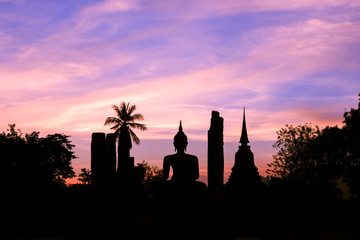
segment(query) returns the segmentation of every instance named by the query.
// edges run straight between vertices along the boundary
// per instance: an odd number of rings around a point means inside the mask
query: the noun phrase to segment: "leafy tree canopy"
[[[276,133],[278,134],[277,140],[273,147],[277,149],[278,153],[273,156],[274,160],[268,166],[267,174],[271,177],[290,179],[295,179],[305,183],[313,185],[319,191],[334,191],[339,180],[346,181],[352,194],[356,195],[360,194],[360,134],[360,102],[358,109],[352,109],[348,112],[344,112],[344,126],[341,128],[328,126],[322,129],[315,125],[307,124],[297,126],[287,125]]]
[[[5,132],[0,133],[0,151],[1,155],[0,166],[0,177],[2,182],[6,181],[6,183],[24,186],[39,187],[55,183],[65,184],[65,179],[74,177],[75,174],[71,165],[72,160],[76,158],[73,151],[73,146],[68,136],[63,134],[50,134],[45,137],[39,137],[39,132],[26,133],[24,137],[20,129],[15,130],[16,124],[9,124],[9,129]]]
[[[139,166],[143,167],[145,170],[144,178],[142,182],[142,183],[145,187],[145,189],[150,189],[155,186],[154,185],[162,183],[163,179],[163,170],[161,169],[157,166],[151,166],[145,161],[142,162],[137,164]]]
[[[91,183],[91,171],[89,169],[83,168],[82,168],[80,173],[78,179],[82,184],[90,185]]]

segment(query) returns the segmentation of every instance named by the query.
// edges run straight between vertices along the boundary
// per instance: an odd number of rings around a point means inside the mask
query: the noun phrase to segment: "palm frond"
[[[137,113],[131,116],[132,117],[132,121],[139,120],[144,120],[144,118],[142,114],[139,114]]]
[[[140,140],[136,135],[130,128],[129,131],[131,137],[137,146],[138,145],[140,144]]]
[[[117,130],[115,129],[120,129],[122,125],[119,123],[120,124],[116,124],[116,125],[111,127],[110,129],[115,130],[113,129]]]
[[[119,107],[115,105],[112,105],[112,107],[116,113],[117,116],[120,117],[120,113],[121,115]]]
[[[136,109],[136,105],[131,105],[129,108],[129,102],[128,105],[128,112],[127,110],[129,117]]]
[[[126,131],[128,131],[132,140],[136,143],[134,144],[140,144],[140,140],[136,135],[130,128],[143,130],[143,131],[147,130],[147,128],[145,124],[141,124],[136,122],[138,120],[144,120],[143,114],[135,113],[134,112],[136,109],[136,105],[130,105],[130,102],[126,102],[122,101],[119,106],[114,105],[111,107],[115,110],[117,117],[108,117],[106,120],[104,125],[113,125],[109,128],[116,131],[114,133],[117,138],[118,138],[121,132]],[[131,140],[130,143],[131,145]]]
[[[119,124],[120,120],[120,119],[113,117],[108,117],[105,121],[104,125]]]
[[[146,125],[145,124],[135,123],[128,123],[129,126],[133,128],[139,129],[143,131],[146,131],[147,129]]]
[[[128,102],[127,106],[125,102],[121,102],[120,105],[120,113],[119,118],[123,118],[121,119],[126,120],[128,114],[127,113],[129,104]]]

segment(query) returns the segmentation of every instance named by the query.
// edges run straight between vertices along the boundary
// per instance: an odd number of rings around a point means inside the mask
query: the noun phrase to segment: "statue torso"
[[[168,161],[173,170],[173,174],[171,180],[175,182],[190,182],[194,181],[199,178],[198,177],[199,173],[198,164],[198,158],[195,156],[187,154],[172,154],[174,155],[169,155],[164,158],[164,161]]]

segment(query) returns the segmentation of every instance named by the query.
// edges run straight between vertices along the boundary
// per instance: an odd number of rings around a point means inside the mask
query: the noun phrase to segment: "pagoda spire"
[[[247,146],[247,145],[249,142],[247,132],[246,126],[245,115],[245,106],[243,109],[243,117],[242,132],[240,140],[241,146]]]
[[[181,119],[180,121],[179,128],[179,132],[182,132],[183,131]]]

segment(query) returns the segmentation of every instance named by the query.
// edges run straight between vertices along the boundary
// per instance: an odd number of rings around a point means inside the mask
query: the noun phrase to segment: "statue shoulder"
[[[170,160],[174,158],[175,156],[175,154],[171,154],[173,155],[166,155],[164,158],[164,162],[166,160]]]
[[[197,156],[188,154],[186,154],[187,158],[195,160],[198,160]]]

